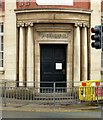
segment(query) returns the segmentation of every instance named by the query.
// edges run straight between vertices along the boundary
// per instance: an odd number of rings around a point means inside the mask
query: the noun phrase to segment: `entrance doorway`
[[[49,89],[51,88],[52,90],[50,91],[54,90],[54,86],[56,88],[61,88],[61,89],[65,88],[66,90],[66,51],[67,45],[57,44],[41,44],[40,47],[40,86],[41,90],[43,88],[47,89],[45,88]]]

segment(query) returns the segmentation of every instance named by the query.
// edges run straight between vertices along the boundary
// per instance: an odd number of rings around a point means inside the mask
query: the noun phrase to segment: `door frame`
[[[41,25],[34,26],[35,31],[34,32],[34,36],[35,40],[34,38],[35,44],[34,44],[35,46],[34,52],[35,56],[34,54],[35,59],[34,57],[35,61],[35,86],[36,88],[40,88],[40,45],[43,44],[65,44],[67,45],[66,66],[66,75],[67,87],[71,87],[73,76],[73,71],[72,73],[73,69],[72,71],[73,67],[73,25],[70,24],[66,25],[62,25],[61,27],[61,23],[59,26],[53,26],[52,28],[52,24],[50,29],[50,25],[49,23],[49,28],[47,24],[44,24],[42,28]],[[54,39],[42,38],[41,35],[42,37],[42,32],[49,33],[47,32],[52,33],[56,33],[56,34],[60,33],[63,34],[61,33],[65,34],[64,33],[68,35],[68,37],[64,39]],[[40,90],[39,89],[35,89],[38,91],[36,92],[40,92]],[[69,56],[71,57],[68,57]]]

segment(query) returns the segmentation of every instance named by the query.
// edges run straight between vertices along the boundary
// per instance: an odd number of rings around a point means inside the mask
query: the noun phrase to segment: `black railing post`
[[[54,81],[53,88],[53,100],[55,106],[55,83]]]
[[[6,108],[6,80],[4,80],[4,105]]]

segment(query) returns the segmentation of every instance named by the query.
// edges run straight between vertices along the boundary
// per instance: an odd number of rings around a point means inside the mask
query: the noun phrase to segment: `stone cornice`
[[[68,14],[68,12],[73,13],[78,13],[87,14],[91,14],[92,11],[91,10],[87,10],[75,9],[67,9],[53,8],[41,8],[43,9],[37,8],[39,9],[15,9],[15,11],[18,15],[20,13],[24,13],[37,12],[58,12],[62,13],[65,12],[63,13],[67,12]]]
[[[25,11],[18,14],[17,15],[17,23],[19,24],[21,24],[22,21],[25,25],[25,27],[30,26],[34,26],[32,25],[38,23],[60,23],[65,24],[63,23],[72,24],[79,24],[80,27],[83,27],[83,24],[86,24],[87,27],[89,24],[89,16],[91,15],[84,13],[83,15],[83,11],[81,14],[79,10],[79,13],[77,13],[73,11],[69,12],[68,10],[68,12],[64,11],[68,9],[59,9],[61,10],[57,9],[56,10],[54,9],[45,9],[41,10],[38,10],[42,12],[29,12],[29,11],[25,13]],[[47,12],[50,10],[52,12]],[[44,10],[45,12],[42,11]],[[31,23],[32,23],[32,24],[28,24]],[[18,25],[20,26],[22,25]],[[75,26],[76,28],[76,25]]]

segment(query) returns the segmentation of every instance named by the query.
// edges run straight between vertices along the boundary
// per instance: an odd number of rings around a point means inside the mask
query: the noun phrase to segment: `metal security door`
[[[40,87],[44,87],[48,88],[49,87],[53,87],[55,81],[55,87],[66,87],[66,45],[47,44],[46,45],[42,44],[41,46],[40,44],[40,78],[41,76],[40,80],[41,78],[40,83],[41,81]]]

